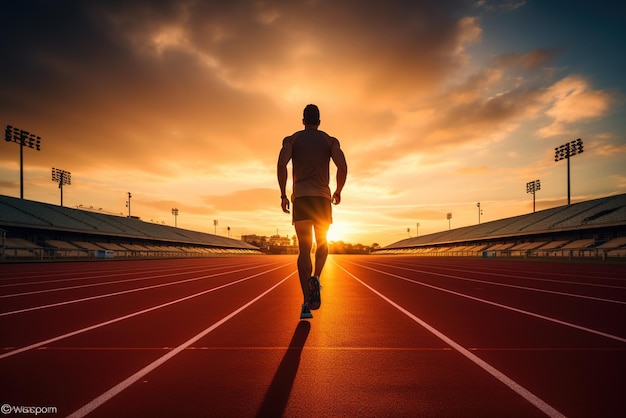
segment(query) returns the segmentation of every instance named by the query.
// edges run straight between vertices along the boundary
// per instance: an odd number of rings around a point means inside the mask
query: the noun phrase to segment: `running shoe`
[[[320,283],[317,277],[314,276],[309,279],[308,283],[310,294],[308,301],[308,304],[311,310],[316,310],[320,308],[321,304]]]
[[[311,313],[308,305],[303,303],[300,318],[301,319],[312,319],[313,317],[312,313]]]

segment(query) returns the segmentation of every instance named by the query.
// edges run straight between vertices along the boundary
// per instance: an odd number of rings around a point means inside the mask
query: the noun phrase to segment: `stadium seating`
[[[50,258],[85,257],[94,258],[104,251],[115,257],[181,257],[260,253],[258,248],[240,240],[143,221],[133,218],[53,205],[0,195],[0,227],[4,230],[3,241],[0,246],[3,259],[20,258],[45,259]],[[425,256],[471,256],[616,257],[626,257],[626,193],[548,209],[532,213],[439,232],[402,240],[375,251],[376,254],[407,254]]]
[[[0,224],[3,239],[0,243],[0,259],[25,258],[40,259],[97,257],[102,251],[115,257],[164,257],[205,256],[229,254],[251,254],[260,253],[258,248],[240,240],[143,221],[138,219],[64,207],[6,196],[0,196]]]
[[[375,254],[451,255],[490,256],[518,256],[529,257],[533,256],[554,257],[611,257],[626,256],[626,193],[548,209],[528,214],[401,240],[375,251]]]

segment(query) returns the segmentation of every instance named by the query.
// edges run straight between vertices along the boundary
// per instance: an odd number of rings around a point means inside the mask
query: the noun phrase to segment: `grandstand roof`
[[[188,230],[180,228],[145,222],[138,219],[92,212],[0,195],[0,227],[6,227],[71,232],[76,233],[123,238],[152,239],[166,242],[205,245],[226,248],[241,248],[258,249],[242,241],[216,235]]]
[[[483,223],[477,225],[453,229],[431,234],[405,239],[384,247],[387,249],[406,248],[431,245],[438,245],[446,243],[457,243],[490,239],[522,237],[531,235],[557,233],[571,231],[577,231],[602,227],[626,227],[626,194],[616,195],[548,209],[524,215]]]

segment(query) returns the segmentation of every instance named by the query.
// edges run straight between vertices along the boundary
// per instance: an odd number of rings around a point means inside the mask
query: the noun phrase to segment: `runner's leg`
[[[316,243],[315,262],[315,266],[314,275],[319,278],[321,274],[326,261],[328,253],[327,233],[330,225],[322,224],[316,224],[314,227]]]
[[[312,269],[311,254],[313,234],[313,224],[311,220],[303,220],[294,222],[295,229],[298,240],[299,252],[297,263],[300,282],[304,298],[304,303],[307,302],[309,295],[308,281],[311,276]]]

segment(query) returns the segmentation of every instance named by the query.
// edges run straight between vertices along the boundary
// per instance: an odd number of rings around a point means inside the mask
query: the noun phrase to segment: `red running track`
[[[537,416],[626,417],[624,382],[626,374],[626,266],[608,264],[379,256],[330,256],[322,277],[322,307],[311,321],[299,321],[301,297],[295,270],[295,256],[251,256],[181,260],[111,261],[40,264],[7,264],[0,266],[0,403],[6,416],[18,416],[16,408],[25,406],[61,416],[125,417],[198,416],[246,417],[431,416],[532,417]]]

